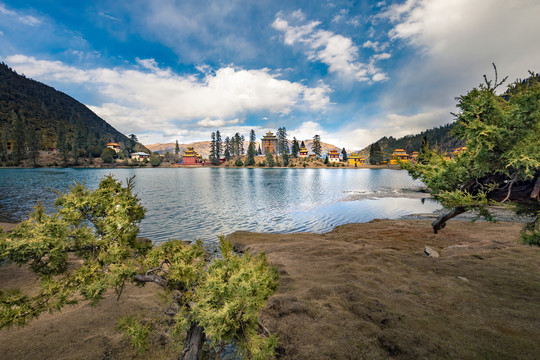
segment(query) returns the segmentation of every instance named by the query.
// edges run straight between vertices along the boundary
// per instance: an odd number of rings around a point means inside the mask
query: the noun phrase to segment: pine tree
[[[188,246],[181,241],[172,239],[156,245],[138,239],[139,225],[146,211],[133,191],[134,179],[128,179],[126,187],[109,175],[99,182],[97,190],[87,189],[84,184],[74,184],[69,192],[60,194],[55,203],[58,211],[50,216],[39,203],[29,220],[24,221],[9,233],[0,233],[0,246],[3,260],[25,266],[36,275],[40,289],[37,293],[23,294],[20,290],[0,291],[0,328],[24,324],[45,313],[57,311],[79,302],[86,302],[95,305],[112,293],[120,297],[126,284],[133,283],[141,286],[150,281],[162,289],[161,298],[166,308],[178,310],[168,318],[174,329],[171,338],[185,337],[181,359],[198,359],[204,343],[215,351],[232,344],[239,350],[239,357],[249,359],[272,359],[277,339],[270,335],[263,335],[257,330],[264,328],[258,314],[278,286],[278,270],[270,267],[264,254],[253,256],[247,252],[241,256],[234,253],[232,244],[220,237],[221,258],[210,261],[200,241]],[[128,317],[121,320],[120,326],[134,346],[146,343],[150,331],[141,331],[144,325]],[[166,310],[161,313],[159,321],[172,312]],[[151,323],[159,322],[156,317]]]
[[[80,155],[85,152],[86,148],[87,138],[87,130],[82,120],[78,119],[76,123],[75,128],[73,140],[73,158],[76,165],[78,164]]]
[[[25,144],[25,137],[24,126],[22,118],[18,114],[13,111],[12,113],[13,129],[14,144],[13,155],[14,161],[17,166],[24,158],[26,153]]]
[[[242,139],[239,133],[236,133],[233,138],[233,144],[234,154],[232,154],[238,158],[239,157],[240,157],[243,148]]]
[[[244,144],[245,142],[245,138],[243,134],[240,139],[240,145],[241,155],[244,155],[245,153]]]
[[[3,127],[1,136],[0,141],[0,160],[5,161],[7,161],[7,146],[9,138],[9,128],[7,122]]]
[[[178,140],[176,140],[175,145],[175,149],[174,154],[178,156],[180,154],[180,150]]]
[[[38,162],[39,152],[39,148],[40,144],[39,143],[40,135],[33,127],[29,127],[27,131],[27,137],[28,135],[27,141],[29,153],[29,156],[32,161],[33,166],[37,168]]]
[[[221,159],[222,149],[222,139],[219,130],[217,130],[215,136],[215,165],[219,165],[220,157]]]
[[[275,164],[273,153],[272,151],[268,151],[265,156],[266,156],[266,162],[268,167],[272,167],[276,165]]]
[[[343,148],[341,152],[342,156],[342,160],[345,162],[347,162],[348,158],[348,156],[347,152],[345,148]]]
[[[320,137],[319,135],[315,135],[313,139],[312,148],[313,153],[320,157],[322,153],[322,149],[321,144]]]
[[[294,158],[297,158],[299,153],[300,148],[298,142],[294,136],[293,138],[292,147],[291,149],[291,153]]]
[[[212,164],[215,164],[216,162],[216,136],[215,132],[213,132],[211,133],[211,137],[210,150],[209,159]]]
[[[68,156],[69,150],[66,138],[66,131],[63,122],[58,122],[57,131],[57,135],[56,146],[57,150],[60,154],[62,163],[65,167],[67,164],[68,160]]]
[[[381,148],[378,142],[375,143],[374,143],[370,146],[369,157],[369,163],[373,165],[376,165],[381,163],[382,159],[381,160],[382,156]]]
[[[505,93],[498,95],[496,90],[499,85],[495,68],[495,82],[490,81],[484,76],[485,83],[456,98],[460,112],[456,116],[457,120],[454,129],[455,136],[465,141],[466,150],[449,159],[435,149],[425,149],[422,162],[402,164],[414,178],[420,178],[432,192],[432,196],[450,210],[431,223],[435,233],[443,228],[448,220],[466,211],[475,210],[488,219],[493,219],[488,207],[495,202],[509,206],[513,205],[517,213],[530,215],[534,220],[523,229],[522,238],[526,243],[540,245],[540,75],[531,74],[529,79],[513,83]]]
[[[249,137],[249,143],[247,153],[247,158],[245,164],[247,166],[253,166],[255,163],[255,157],[256,153],[255,144],[256,137],[255,133],[253,129],[251,129]]]

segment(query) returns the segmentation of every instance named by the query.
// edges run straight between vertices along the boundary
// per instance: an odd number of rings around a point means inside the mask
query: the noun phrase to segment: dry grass
[[[540,359],[540,248],[520,245],[517,238],[522,224],[509,223],[489,224],[451,221],[447,227],[437,235],[432,234],[428,221],[417,220],[397,221],[382,220],[369,223],[344,225],[326,234],[259,234],[240,232],[228,236],[238,248],[255,252],[265,251],[271,261],[278,266],[281,274],[280,289],[270,300],[262,315],[264,324],[280,337],[280,359]],[[128,287],[118,302],[112,295],[95,308],[85,305],[68,308],[59,313],[45,315],[25,327],[0,330],[0,359],[162,359],[178,357],[179,352],[163,334],[152,339],[150,352],[140,354],[130,348],[115,329],[118,318],[134,312],[154,314],[162,309],[156,295],[156,287],[148,286],[142,289]],[[0,268],[0,288],[20,287],[30,292],[37,285],[27,269],[10,265]],[[426,245],[438,250],[442,257],[429,259],[422,253]]]
[[[339,227],[325,235],[309,234],[268,235],[242,232],[228,236],[238,247],[256,252],[264,251],[279,268],[281,275],[280,290],[270,301],[262,316],[269,330],[279,333],[281,341],[281,359],[419,359],[540,359],[540,254],[540,249],[519,244],[517,238],[521,224],[499,223],[501,224],[454,222],[437,235],[432,234],[428,221],[408,221],[376,221],[366,224],[352,224]],[[429,258],[422,253],[425,244],[441,252],[440,258]]]

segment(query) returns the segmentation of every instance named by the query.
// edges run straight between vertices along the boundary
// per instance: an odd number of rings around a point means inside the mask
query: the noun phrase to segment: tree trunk
[[[205,337],[204,333],[204,329],[196,323],[192,322],[189,330],[187,336],[185,344],[180,359],[183,360],[198,360],[199,355],[201,348],[202,350],[203,342]]]
[[[439,230],[443,229],[446,225],[446,221],[450,219],[467,211],[464,207],[457,207],[451,211],[442,215],[431,224],[433,228],[435,234],[437,234],[438,230]]]

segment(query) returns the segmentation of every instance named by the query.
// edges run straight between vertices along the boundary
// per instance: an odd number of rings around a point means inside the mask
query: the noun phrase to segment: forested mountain
[[[65,137],[66,144],[70,149],[77,146],[83,151],[91,147],[102,148],[108,142],[116,142],[123,145],[131,144],[133,148],[144,148],[139,144],[129,143],[130,139],[118,131],[94,113],[83,104],[69,96],[47,85],[18,74],[5,64],[0,62],[0,130],[2,142],[1,146],[6,146],[6,141],[15,141],[19,138],[24,138],[26,143],[31,136],[36,137],[40,150],[58,148],[57,139],[59,132]]]
[[[449,152],[456,148],[463,146],[464,142],[456,138],[451,134],[455,123],[451,123],[446,125],[426,130],[417,135],[407,135],[398,139],[391,137],[384,137],[360,151],[360,155],[367,159],[369,156],[370,147],[377,143],[380,147],[384,159],[396,149],[405,149],[409,154],[415,151],[420,151],[424,137],[426,138],[428,143],[431,148],[436,148],[440,151]]]

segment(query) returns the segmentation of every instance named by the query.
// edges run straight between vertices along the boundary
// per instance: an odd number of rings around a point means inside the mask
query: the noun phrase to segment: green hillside
[[[455,123],[451,123],[446,125],[426,130],[417,135],[408,135],[397,139],[391,136],[389,137],[383,137],[376,142],[380,147],[384,157],[388,157],[396,148],[405,149],[409,154],[415,151],[420,151],[424,137],[426,138],[431,148],[435,147],[440,151],[449,152],[456,148],[463,146],[464,142],[454,137],[452,133]],[[360,151],[360,155],[368,159],[369,157],[370,147],[374,144],[372,144]]]
[[[75,148],[79,149],[80,155],[85,157],[91,149],[94,153],[103,148],[107,142],[115,142],[120,144],[122,148],[127,147],[134,150],[145,149],[139,144],[135,144],[127,137],[118,131],[94,113],[83,104],[69,96],[47,85],[18,74],[5,64],[0,62],[0,145],[4,153],[8,142],[23,138],[27,144],[32,136],[36,137],[39,150],[53,149],[58,148],[57,139],[59,133],[64,133],[67,145],[70,151]]]

